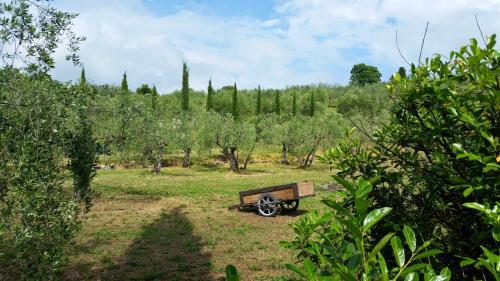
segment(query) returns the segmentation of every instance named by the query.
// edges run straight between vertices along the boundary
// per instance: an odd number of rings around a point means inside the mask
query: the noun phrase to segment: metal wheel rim
[[[258,210],[260,215],[267,217],[273,216],[277,213],[278,209],[277,203],[275,199],[270,195],[268,194],[264,194],[259,198],[258,205]]]

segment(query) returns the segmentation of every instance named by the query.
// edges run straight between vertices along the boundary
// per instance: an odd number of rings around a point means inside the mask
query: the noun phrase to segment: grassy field
[[[325,184],[332,181],[327,167],[317,163],[307,171],[295,167],[261,163],[251,165],[248,174],[235,174],[227,171],[227,167],[222,165],[194,166],[189,169],[177,168],[165,168],[161,175],[152,175],[148,169],[123,169],[99,171],[93,185],[96,192],[94,205],[75,243],[70,250],[70,262],[63,276],[68,280],[222,280],[226,264],[236,264],[244,280],[288,280],[291,273],[284,267],[285,262],[294,262],[293,253],[280,247],[279,241],[293,238],[293,232],[289,225],[313,208],[321,207],[319,199],[329,194],[324,189]],[[292,214],[284,214],[271,218],[260,217],[253,211],[238,211],[228,210],[228,206],[239,203],[238,191],[298,181],[313,180],[318,196],[301,200],[299,210]]]

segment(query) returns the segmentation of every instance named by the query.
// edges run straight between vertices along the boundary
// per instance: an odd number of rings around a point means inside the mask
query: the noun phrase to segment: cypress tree
[[[234,87],[234,89],[232,99],[232,114],[234,118],[234,119],[238,119],[239,117],[238,101],[237,96],[237,87],[235,82]]]
[[[127,80],[127,76],[126,72],[124,72],[121,84],[121,89],[123,93],[129,93],[128,83]]]
[[[256,111],[256,115],[260,115],[262,112],[262,105],[261,100],[262,98],[261,93],[261,89],[259,84],[257,92],[257,98]]]
[[[293,92],[292,110],[292,115],[295,116],[297,115],[297,105],[296,96],[296,92]]]
[[[207,97],[206,110],[209,111],[213,109],[213,91],[211,79],[209,81],[207,93]]]
[[[153,111],[156,111],[157,105],[157,100],[159,95],[158,93],[155,85],[153,85],[152,92],[151,91],[152,101],[152,107]]]
[[[315,102],[314,93],[312,92],[311,91],[310,107],[310,115],[311,117],[314,116],[315,112]]]
[[[80,84],[82,85],[86,84],[86,79],[85,70],[83,67],[81,71]]]
[[[183,64],[182,83],[182,102],[181,107],[183,111],[189,111],[189,71],[185,62]]]
[[[279,91],[276,91],[274,107],[274,112],[278,115],[280,115],[280,96]]]

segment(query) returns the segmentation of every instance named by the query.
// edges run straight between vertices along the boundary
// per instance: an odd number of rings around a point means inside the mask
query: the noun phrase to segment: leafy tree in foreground
[[[292,225],[296,236],[294,240],[281,242],[282,246],[295,250],[298,259],[303,260],[303,269],[291,264],[287,264],[288,268],[295,272],[304,280],[330,280],[334,281],[347,280],[393,280],[420,280],[419,275],[425,280],[450,280],[451,274],[450,269],[444,268],[438,276],[429,262],[443,251],[429,248],[431,241],[425,241],[419,246],[417,236],[411,227],[404,225],[400,235],[394,232],[388,232],[378,239],[373,239],[372,232],[388,214],[393,210],[389,207],[375,208],[371,206],[373,199],[369,195],[373,190],[372,183],[362,178],[354,183],[346,181],[340,177],[336,177],[337,182],[341,184],[345,190],[336,192],[331,198],[341,198],[340,202],[326,198],[321,202],[330,208],[322,214],[315,210]],[[389,243],[393,251],[385,250]],[[400,237],[404,237],[406,248]],[[395,264],[388,262],[394,260]]]
[[[46,73],[55,66],[53,55],[60,43],[64,41],[69,52],[65,58],[76,64],[80,62],[78,54],[79,48],[79,44],[86,39],[76,35],[71,28],[73,21],[78,15],[74,13],[63,12],[51,6],[50,0],[39,0],[35,1],[25,0],[17,0],[15,1],[3,1],[0,5],[0,19],[1,25],[0,32],[0,36],[3,48],[1,53],[2,59],[6,62],[6,66],[15,67],[19,65],[26,66],[29,72],[39,72]]]
[[[40,79],[33,79],[19,75],[9,76],[9,81],[0,87],[0,108],[2,113],[0,137],[2,150],[0,162],[5,163],[1,181],[6,185],[0,200],[0,233],[4,230],[13,237],[12,241],[7,239],[6,243],[12,243],[15,247],[16,257],[25,280],[57,280],[61,267],[66,260],[64,248],[74,237],[80,226],[81,217],[78,201],[81,197],[87,203],[89,198],[83,188],[87,188],[89,177],[83,174],[74,174],[75,199],[68,198],[63,189],[64,174],[61,163],[69,131],[65,124],[64,118],[68,113],[64,97],[69,96],[67,90],[58,86],[48,78]],[[87,153],[79,149],[86,149],[87,137],[92,137],[84,122],[76,130],[86,137],[72,147],[76,153],[70,153],[73,172],[81,171],[79,167],[86,169],[87,161],[75,154]],[[17,89],[14,96],[11,89]],[[3,104],[14,105],[7,107]]]
[[[15,248],[15,259],[14,264],[19,265],[22,278],[26,280],[60,280],[61,269],[66,261],[65,247],[74,237],[81,224],[82,212],[79,202],[84,201],[88,203],[86,193],[90,190],[88,184],[91,178],[91,167],[87,166],[92,161],[85,150],[93,142],[92,136],[83,114],[77,117],[78,127],[72,127],[69,120],[75,112],[70,112],[73,104],[82,105],[67,86],[53,81],[46,73],[54,66],[53,54],[62,42],[66,42],[70,54],[66,57],[76,63],[80,61],[77,53],[82,37],[77,37],[71,30],[72,21],[77,15],[60,11],[50,5],[50,1],[36,1],[19,0],[0,3],[0,44],[4,47],[1,54],[4,61],[10,61],[0,72],[0,238],[2,245],[9,244]],[[63,182],[67,177],[61,164],[65,157],[64,152],[68,150],[68,136],[78,132],[83,137],[77,145],[70,145],[76,153],[70,154],[76,198],[63,191]],[[26,68],[14,69],[22,63],[26,63]],[[1,247],[0,255],[4,254],[5,247]],[[11,279],[20,279],[13,275]]]
[[[482,279],[499,269],[495,261],[500,254],[498,244],[498,227],[488,219],[482,220],[478,211],[491,215],[490,210],[498,209],[500,183],[498,175],[498,129],[499,119],[497,102],[500,94],[499,69],[500,54],[495,47],[495,36],[491,36],[483,49],[475,39],[458,51],[451,51],[449,60],[439,56],[428,59],[422,66],[412,66],[411,75],[403,80],[397,72],[388,86],[393,101],[389,123],[374,132],[372,148],[347,142],[343,148],[330,150],[326,155],[339,170],[339,175],[354,178],[379,176],[380,180],[373,187],[375,207],[387,206],[394,209],[389,218],[395,225],[412,224],[425,239],[434,238],[437,246],[445,250],[439,262],[456,272],[462,280]],[[471,267],[469,261],[477,258],[482,261]],[[374,233],[374,237],[381,238],[382,233]],[[471,257],[463,262],[463,257]],[[496,270],[490,263],[496,264]]]
[[[354,65],[351,71],[350,84],[355,85],[363,86],[368,84],[377,83],[381,81],[381,74],[377,67],[360,63],[362,64],[358,64]]]

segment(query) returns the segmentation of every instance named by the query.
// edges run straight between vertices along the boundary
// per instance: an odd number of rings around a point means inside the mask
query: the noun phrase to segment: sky
[[[409,62],[417,63],[421,43],[427,20],[429,25],[422,57],[427,57],[437,54],[448,55],[450,51],[468,43],[470,38],[480,36],[474,17],[476,13],[484,35],[500,32],[500,0],[252,0],[55,0],[54,5],[62,10],[80,13],[74,22],[75,33],[88,37],[81,45],[80,57],[86,71],[87,79],[100,84],[119,84],[123,74],[126,70],[130,88],[134,89],[145,83],[156,86],[162,94],[181,88],[182,63],[187,62],[190,72],[190,88],[205,91],[210,78],[216,88],[235,83],[241,88],[283,88],[288,86],[320,83],[335,84],[348,84],[351,66],[360,62],[377,66],[386,81],[399,67],[407,65],[399,54],[394,40],[398,29],[398,43],[403,54]],[[55,78],[62,81],[77,80],[81,69],[64,60],[65,54],[63,48],[56,51],[56,68],[51,72]]]

